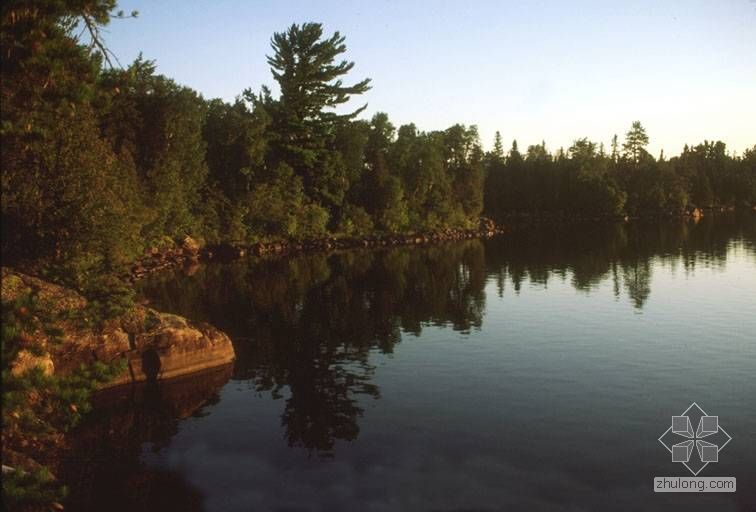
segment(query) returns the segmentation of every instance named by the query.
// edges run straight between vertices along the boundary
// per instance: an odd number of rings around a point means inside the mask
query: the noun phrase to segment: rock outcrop
[[[185,236],[182,241],[181,248],[183,255],[188,259],[194,261],[198,260],[201,247],[199,243],[196,240],[189,236]]]
[[[128,313],[103,322],[95,328],[87,317],[87,300],[75,291],[2,267],[2,302],[6,303],[27,295],[35,296],[39,306],[48,314],[56,333],[51,340],[51,329],[39,329],[31,334],[34,347],[43,347],[43,353],[28,353],[22,349],[11,365],[15,373],[22,373],[35,366],[41,366],[47,374],[67,375],[85,364],[100,362],[108,364],[122,360],[126,360],[126,369],[104,387],[144,381],[169,379],[229,364],[235,357],[233,346],[227,335],[210,325],[203,323],[194,323],[180,316],[164,313],[139,305],[134,306]]]
[[[36,355],[29,350],[23,349],[18,352],[16,357],[10,366],[12,375],[19,376],[36,367],[40,367],[43,371],[44,375],[54,375],[54,364],[49,353],[38,355]]]

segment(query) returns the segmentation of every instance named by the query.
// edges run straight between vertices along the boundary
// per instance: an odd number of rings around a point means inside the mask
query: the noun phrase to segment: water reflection
[[[202,407],[218,402],[218,391],[228,382],[232,372],[232,365],[227,365],[186,378],[179,378],[164,382],[149,382],[107,390],[96,395],[93,402],[96,412],[88,416],[71,437],[72,445],[60,463],[60,474],[73,491],[67,502],[67,509],[100,511],[165,510],[203,511],[203,495],[179,474],[145,466],[140,457],[145,447],[156,453],[169,445],[172,438],[177,433],[180,420],[203,414]]]
[[[193,276],[152,283],[145,291],[160,307],[195,318],[209,320],[227,332],[234,340],[237,357],[234,378],[252,381],[258,392],[268,391],[276,398],[283,398],[286,390],[285,409],[281,420],[290,446],[301,446],[322,456],[329,456],[336,440],[355,440],[359,433],[358,419],[364,413],[356,398],[361,395],[379,398],[379,390],[370,382],[373,370],[367,355],[373,348],[389,354],[404,332],[420,335],[424,324],[451,324],[455,329],[466,331],[480,326],[483,318],[485,271],[483,245],[478,240],[421,250],[355,251],[330,256],[321,254],[269,261],[248,260],[229,265],[211,265],[196,271]]]
[[[687,272],[692,272],[698,264],[721,266],[725,265],[728,247],[735,243],[753,249],[756,237],[756,222],[752,214],[711,216],[697,221],[642,222],[610,224],[586,224],[566,226],[542,226],[537,229],[522,228],[509,235],[489,242],[486,247],[486,264],[495,276],[500,296],[509,282],[517,293],[524,281],[546,287],[551,279],[564,279],[568,276],[574,289],[589,292],[607,279],[612,279],[615,295],[618,299],[624,291],[635,307],[641,309],[651,294],[652,260],[658,261],[662,266],[671,267],[681,261]]]
[[[558,509],[557,503],[592,509],[632,510],[680,505],[680,495],[653,496],[646,486],[654,474],[665,474],[670,463],[655,441],[684,396],[713,404],[740,440],[756,428],[753,412],[743,406],[753,394],[753,271],[756,255],[756,215],[738,218],[727,216],[684,222],[524,227],[496,239],[433,246],[306,255],[282,259],[253,259],[194,267],[189,274],[159,275],[141,285],[155,307],[214,324],[231,335],[238,358],[234,365],[197,378],[128,388],[99,397],[98,411],[80,429],[62,475],[73,489],[67,510],[358,510],[370,508],[377,510],[457,509],[498,510],[504,508]],[[718,469],[748,481],[756,455],[750,445],[737,444]],[[753,492],[739,490],[736,496],[710,496],[711,502],[686,502],[690,510],[753,502]]]
[[[143,291],[158,308],[212,323],[228,333],[234,341],[237,357],[233,378],[248,381],[257,391],[285,401],[281,421],[287,443],[323,457],[332,456],[336,440],[353,441],[360,435],[359,419],[365,413],[359,397],[380,398],[380,390],[371,381],[375,370],[368,357],[373,350],[391,354],[403,333],[419,336],[426,325],[444,325],[465,333],[482,327],[486,305],[485,284],[491,278],[501,296],[508,287],[519,293],[523,285],[548,287],[552,280],[568,281],[577,290],[589,294],[608,279],[618,300],[625,296],[634,309],[641,311],[653,292],[653,270],[656,265],[673,267],[681,262],[686,272],[693,272],[697,265],[723,266],[731,243],[753,248],[756,231],[754,215],[741,218],[726,216],[693,221],[543,227],[520,230],[485,243],[477,240],[423,248],[407,248],[308,255],[284,259],[249,259],[226,265],[209,265],[193,270],[192,275],[159,276],[145,283]]]

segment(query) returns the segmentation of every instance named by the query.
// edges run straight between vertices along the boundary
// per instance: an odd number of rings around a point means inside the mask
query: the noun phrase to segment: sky
[[[158,71],[200,92],[205,97],[231,101],[245,89],[275,84],[266,61],[272,34],[286,29],[291,23],[321,22],[327,35],[337,30],[346,36],[346,59],[356,62],[345,83],[372,78],[372,90],[349,103],[356,107],[368,102],[363,118],[385,111],[396,126],[413,122],[423,131],[443,129],[457,123],[478,125],[483,146],[490,149],[496,129],[507,143],[516,138],[521,149],[544,141],[550,150],[566,147],[581,136],[608,145],[615,132],[621,139],[634,120],[641,120],[649,135],[651,153],[678,154],[685,145],[720,139],[736,154],[756,144],[756,0],[666,1],[535,1],[511,2],[491,0],[443,1],[398,0],[330,1],[275,0],[217,1],[119,0],[119,9],[140,11],[137,19],[112,20],[105,41],[124,66],[142,52],[145,58],[156,61]]]

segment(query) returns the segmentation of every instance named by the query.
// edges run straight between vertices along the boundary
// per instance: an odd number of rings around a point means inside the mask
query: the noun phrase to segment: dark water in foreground
[[[656,224],[538,228],[492,239],[418,248],[356,251],[202,266],[191,275],[162,275],[144,283],[143,291],[155,307],[213,323],[232,336],[238,358],[234,367],[155,389],[142,388],[103,400],[102,411],[82,429],[80,459],[69,466],[76,479],[70,504],[71,510],[311,510],[315,511],[452,510],[755,510],[756,502],[756,215]],[[653,477],[690,475],[656,440],[694,400],[734,438],[700,476],[736,476],[739,490],[733,494],[654,494]]]

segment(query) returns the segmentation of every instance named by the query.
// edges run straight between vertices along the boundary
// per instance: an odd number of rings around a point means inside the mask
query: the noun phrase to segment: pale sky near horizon
[[[275,85],[266,61],[272,33],[286,29],[293,22],[321,21],[327,34],[337,30],[346,36],[346,59],[356,62],[347,84],[370,76],[373,90],[351,102],[356,107],[368,102],[365,118],[384,110],[396,126],[414,121],[420,130],[443,129],[455,123],[478,124],[483,146],[490,149],[495,130],[500,131],[507,147],[515,137],[521,149],[544,140],[551,151],[567,146],[581,136],[608,145],[613,133],[623,137],[633,120],[641,120],[651,139],[649,150],[656,156],[662,147],[667,155],[679,154],[684,144],[721,139],[737,154],[756,144],[756,0],[684,1],[521,1],[469,0],[465,2],[393,0],[349,1],[173,1],[119,0],[119,9],[140,11],[136,20],[112,20],[105,39],[124,66],[141,53],[157,62],[157,71],[199,91],[206,98],[220,97],[230,102],[248,86],[257,91],[263,85]]]

